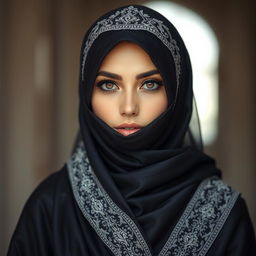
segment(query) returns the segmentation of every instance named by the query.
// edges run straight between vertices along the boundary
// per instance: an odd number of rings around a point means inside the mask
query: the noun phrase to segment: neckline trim
[[[149,256],[153,255],[150,248],[136,224],[125,212],[116,205],[102,186],[94,172],[90,164],[86,151],[81,141],[67,164],[69,176],[74,196],[79,207],[83,215],[87,220],[101,239],[112,252],[114,255],[121,256],[125,255],[136,256],[144,255]],[[204,256],[206,254],[221,230],[233,207],[240,193],[225,184],[219,178],[214,176],[206,179],[200,184],[185,209],[182,215],[159,254],[159,256],[172,255],[179,255]]]

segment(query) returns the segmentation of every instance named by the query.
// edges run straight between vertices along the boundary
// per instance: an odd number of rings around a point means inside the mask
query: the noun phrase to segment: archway
[[[180,33],[186,45],[191,58],[191,60],[193,71],[193,80],[194,92],[197,103],[201,126],[203,141],[205,145],[209,145],[213,143],[217,137],[218,117],[218,70],[219,48],[217,38],[211,28],[203,18],[196,13],[189,9],[180,5],[171,2],[161,1],[154,1],[144,4],[153,9],[154,9],[162,14],[173,23]]]

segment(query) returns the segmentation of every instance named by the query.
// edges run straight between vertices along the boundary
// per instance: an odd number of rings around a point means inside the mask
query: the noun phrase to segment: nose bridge
[[[131,86],[127,86],[127,87],[123,92],[123,93],[120,106],[121,106],[120,111],[121,114],[124,115],[137,115],[139,110],[138,97],[136,90]]]

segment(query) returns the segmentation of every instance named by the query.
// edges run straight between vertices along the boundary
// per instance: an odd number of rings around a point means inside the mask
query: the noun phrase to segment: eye
[[[144,82],[143,82],[142,86],[139,88],[146,90],[152,91],[157,90],[163,85],[163,82],[159,80],[148,80]]]
[[[119,89],[115,82],[110,80],[103,80],[99,82],[95,85],[98,87],[102,90],[105,91],[109,92],[118,90]]]

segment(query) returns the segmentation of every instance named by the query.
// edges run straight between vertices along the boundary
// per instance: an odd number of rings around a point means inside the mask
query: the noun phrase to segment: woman
[[[24,209],[11,242],[8,255],[197,255],[256,255],[255,237],[245,203],[238,193],[220,180],[221,173],[216,167],[213,159],[203,153],[190,127],[193,99],[191,66],[186,48],[179,34],[170,22],[157,12],[142,6],[126,6],[107,13],[96,21],[86,35],[82,46],[81,57],[79,122],[81,134],[71,159],[60,171],[50,176],[37,188],[28,201]]]

